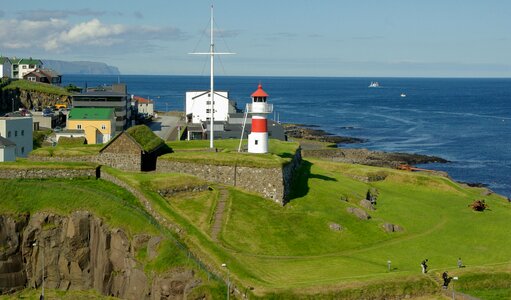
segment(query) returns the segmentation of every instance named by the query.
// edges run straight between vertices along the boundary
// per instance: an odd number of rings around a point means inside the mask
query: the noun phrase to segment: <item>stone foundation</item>
[[[166,172],[190,174],[196,176],[205,180],[237,187],[260,194],[264,197],[284,205],[288,200],[291,189],[291,185],[295,171],[299,166],[301,162],[300,150],[298,150],[290,163],[280,168],[261,168],[237,166],[229,166],[213,165],[171,161],[160,158],[157,162],[156,172]]]

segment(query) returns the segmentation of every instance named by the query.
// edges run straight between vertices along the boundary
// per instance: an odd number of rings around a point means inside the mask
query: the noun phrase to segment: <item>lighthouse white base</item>
[[[266,132],[253,132],[249,134],[248,139],[248,152],[251,153],[267,153],[268,151],[268,133]]]

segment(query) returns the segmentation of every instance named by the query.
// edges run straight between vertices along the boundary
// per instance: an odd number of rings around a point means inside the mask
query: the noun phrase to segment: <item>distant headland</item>
[[[108,65],[102,62],[82,61],[70,61],[50,60],[42,59],[43,63],[45,67],[52,69],[62,74],[73,74],[96,75],[120,75],[120,71],[117,67]]]

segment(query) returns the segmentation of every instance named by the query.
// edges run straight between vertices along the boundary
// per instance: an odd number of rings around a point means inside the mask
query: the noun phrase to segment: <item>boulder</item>
[[[401,226],[389,223],[385,223],[382,225],[384,230],[387,232],[398,232],[403,231],[403,228]]]
[[[371,218],[371,216],[365,211],[359,208],[349,207],[348,206],[347,211],[350,213],[354,215],[360,219],[363,220],[367,220]]]
[[[365,209],[370,210],[375,210],[375,209],[374,205],[368,200],[364,199],[359,202],[359,205]]]
[[[344,228],[339,224],[335,223],[331,223],[330,222],[329,227],[332,231],[340,231]]]

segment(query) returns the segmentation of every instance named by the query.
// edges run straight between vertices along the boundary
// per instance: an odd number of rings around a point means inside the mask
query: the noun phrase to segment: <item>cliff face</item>
[[[31,91],[15,89],[16,90],[0,90],[0,111],[6,112],[12,110],[13,99],[14,101],[14,106],[15,110],[21,107],[31,109],[35,107],[42,107],[42,108],[55,105],[57,103],[67,103],[69,106],[72,102],[71,96],[49,94],[35,91]]]
[[[31,216],[26,215],[15,217],[0,215],[0,294],[10,292],[28,287],[37,289],[42,285],[43,271],[44,267],[46,288],[65,290],[76,290],[95,289],[103,294],[128,299],[181,299],[187,292],[200,283],[194,276],[193,271],[181,269],[149,278],[143,271],[143,265],[135,259],[136,253],[147,246],[147,253],[154,253],[161,238],[144,235],[135,236],[131,241],[122,229],[110,229],[99,219],[86,212],[76,212],[67,217],[60,216],[49,213],[37,213]]]

